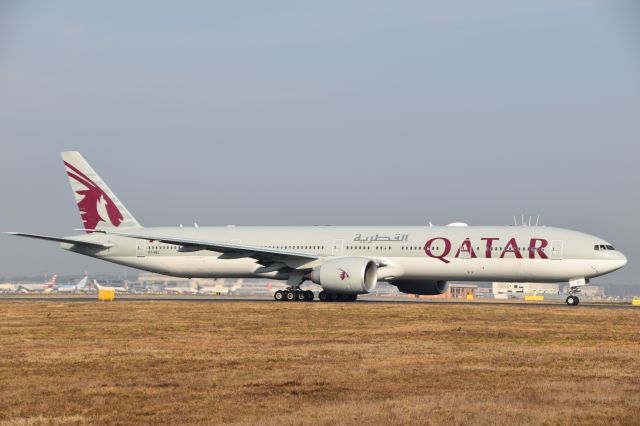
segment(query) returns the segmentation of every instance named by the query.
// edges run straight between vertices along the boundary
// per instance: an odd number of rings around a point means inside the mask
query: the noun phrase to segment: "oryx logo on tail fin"
[[[81,214],[85,229],[95,229],[99,222],[107,222],[107,218],[114,227],[118,227],[123,221],[123,216],[109,196],[95,183],[88,177],[72,165],[65,161],[64,163],[67,168],[67,175],[74,180],[84,186],[85,189],[78,190],[75,192],[83,198],[77,204]]]
[[[141,226],[104,182],[85,160],[79,152],[64,152],[62,155],[66,171],[85,229],[88,233],[95,229],[106,228],[141,228]]]

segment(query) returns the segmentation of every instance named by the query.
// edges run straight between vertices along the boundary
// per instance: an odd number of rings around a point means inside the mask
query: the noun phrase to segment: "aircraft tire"
[[[569,295],[566,299],[566,304],[569,306],[577,306],[579,303],[579,299],[577,296]]]
[[[281,290],[277,290],[274,294],[274,299],[277,301],[283,301],[285,300],[285,296],[283,291]]]
[[[329,300],[329,296],[327,292],[323,291],[320,291],[319,296],[319,300],[323,302],[327,302]]]
[[[307,295],[305,292],[301,291],[295,293],[295,297],[296,301],[306,301],[308,296]]]
[[[287,301],[295,301],[295,293],[291,291],[286,291],[285,293],[285,297]]]
[[[313,301],[315,297],[314,293],[312,291],[308,290],[305,292],[306,296],[306,300],[309,301]]]

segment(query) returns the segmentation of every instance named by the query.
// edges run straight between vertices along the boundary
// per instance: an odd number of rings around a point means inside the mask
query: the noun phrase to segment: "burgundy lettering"
[[[492,258],[492,256],[493,242],[499,240],[499,238],[481,238],[481,240],[486,241],[486,248],[485,257],[488,258]]]
[[[507,253],[511,253],[515,254],[515,257],[521,259],[522,255],[518,246],[515,238],[511,238],[505,247],[501,254],[500,258],[504,258]]]
[[[457,258],[460,256],[461,252],[465,252],[470,254],[470,258],[477,258],[477,256],[474,250],[470,239],[466,238],[462,243],[455,256]]]
[[[529,253],[529,259],[535,259],[536,252],[540,257],[542,259],[548,259],[548,256],[544,253],[544,249],[548,246],[548,241],[544,239],[533,238],[530,240]],[[537,244],[540,243],[540,245]]]
[[[425,245],[424,248],[425,253],[430,257],[440,260],[447,264],[451,262],[445,258],[450,253],[451,249],[451,242],[447,238],[439,237],[430,239]],[[442,240],[444,244],[444,251],[439,255],[433,253],[431,249],[432,244],[438,240]]]

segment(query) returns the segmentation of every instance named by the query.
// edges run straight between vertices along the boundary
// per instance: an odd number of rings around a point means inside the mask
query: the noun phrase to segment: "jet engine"
[[[448,282],[446,281],[433,280],[425,281],[407,281],[404,280],[400,281],[391,281],[390,283],[398,288],[400,292],[421,295],[437,295],[442,294],[448,290]]]
[[[378,269],[376,262],[370,259],[358,257],[342,257],[328,260],[312,270],[311,275],[311,280],[315,283],[321,285],[326,292],[342,294],[364,294],[369,293],[376,287],[378,275],[377,273]]]

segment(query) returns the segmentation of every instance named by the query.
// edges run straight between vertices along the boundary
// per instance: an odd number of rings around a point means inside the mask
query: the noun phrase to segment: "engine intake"
[[[425,281],[406,281],[391,281],[390,283],[398,288],[401,292],[410,294],[423,295],[437,295],[445,293],[448,288],[448,282],[435,280]]]
[[[311,273],[311,280],[315,283],[321,285],[325,291],[333,293],[346,294],[363,294],[370,293],[375,287],[377,283],[377,266],[376,262],[370,259],[355,257],[342,257],[328,260],[318,267],[314,268]]]

